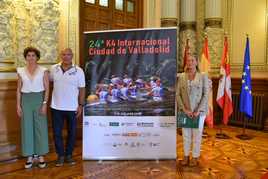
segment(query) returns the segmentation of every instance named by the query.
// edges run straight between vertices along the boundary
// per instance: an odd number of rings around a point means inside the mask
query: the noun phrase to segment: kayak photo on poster
[[[175,116],[175,87],[177,66],[176,63],[176,50],[177,46],[176,35],[176,29],[170,29],[163,31],[159,29],[151,30],[131,30],[123,33],[120,31],[89,33],[85,34],[85,71],[87,87],[86,96],[86,103],[84,113],[85,116]]]

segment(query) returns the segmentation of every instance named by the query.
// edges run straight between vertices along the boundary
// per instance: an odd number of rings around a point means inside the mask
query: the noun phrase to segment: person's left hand
[[[47,115],[47,104],[42,104],[42,105],[39,112],[41,113],[39,114],[46,115]]]
[[[76,116],[76,118],[80,117],[82,113],[83,107],[84,106],[80,105],[77,107]]]
[[[200,113],[198,110],[197,112],[193,112],[193,116],[196,117],[197,117],[201,114]]]

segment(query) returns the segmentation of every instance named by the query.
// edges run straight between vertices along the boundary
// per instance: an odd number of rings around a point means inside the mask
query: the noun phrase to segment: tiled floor
[[[228,134],[232,139],[219,139],[215,138],[217,130],[211,129],[207,130],[209,137],[203,139],[200,165],[197,167],[184,167],[180,166],[178,161],[173,160],[157,161],[105,161],[101,162],[95,161],[81,161],[81,142],[78,142],[74,156],[77,161],[76,166],[64,166],[59,168],[54,166],[54,161],[56,157],[55,153],[50,153],[47,157],[48,162],[48,167],[44,169],[39,169],[36,167],[26,170],[23,168],[24,160],[20,159],[3,163],[0,163],[0,178],[8,179],[9,178],[66,178],[83,178],[128,179],[171,179],[175,178],[194,179],[204,178],[205,179],[215,178],[220,179],[242,179],[246,178],[251,179],[258,179],[263,175],[268,172],[268,133],[264,133],[259,131],[247,130],[247,133],[254,137],[246,142],[235,137],[237,134],[241,133],[242,129],[238,128],[229,127],[223,131]],[[182,144],[182,137],[178,135],[177,150],[179,160],[183,157]]]

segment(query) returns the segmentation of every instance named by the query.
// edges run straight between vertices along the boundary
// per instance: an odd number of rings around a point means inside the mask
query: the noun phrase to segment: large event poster
[[[120,159],[176,159],[176,130],[175,107],[175,96],[177,44],[177,28],[160,28],[158,29],[141,29],[112,31],[89,32],[84,34],[86,88],[87,92],[86,105],[84,109],[83,128],[83,159],[103,160]]]

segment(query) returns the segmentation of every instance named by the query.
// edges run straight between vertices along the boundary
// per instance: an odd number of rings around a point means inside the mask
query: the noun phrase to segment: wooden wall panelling
[[[1,147],[0,154],[0,160],[6,159],[12,157],[17,156],[18,151],[20,150],[20,145],[19,147],[20,141],[20,122],[16,114],[16,81],[1,80],[0,85],[0,149]]]
[[[262,125],[261,129],[268,132],[268,87],[267,89],[268,83],[268,79],[266,78],[255,78],[253,79],[252,80],[252,89],[253,95],[259,95],[259,96],[263,95],[263,104],[262,115],[258,114],[258,116],[262,116],[262,119],[254,119],[256,120],[260,120],[262,121]],[[218,105],[217,106],[216,100],[218,87],[218,83],[219,79],[217,78],[213,78],[213,96],[214,116],[214,121],[215,119],[217,124],[221,123],[222,117],[222,112]],[[241,79],[239,78],[233,78],[231,79],[232,83],[232,92],[235,96],[236,93],[237,95],[240,93],[241,83]],[[233,116],[231,116],[229,125],[234,124],[238,125],[242,127],[242,119],[232,119]],[[258,129],[259,127],[255,125],[251,125],[252,128]],[[260,112],[260,109],[254,109],[254,112]],[[239,108],[234,110],[239,111]],[[250,120],[249,123],[251,122]]]

